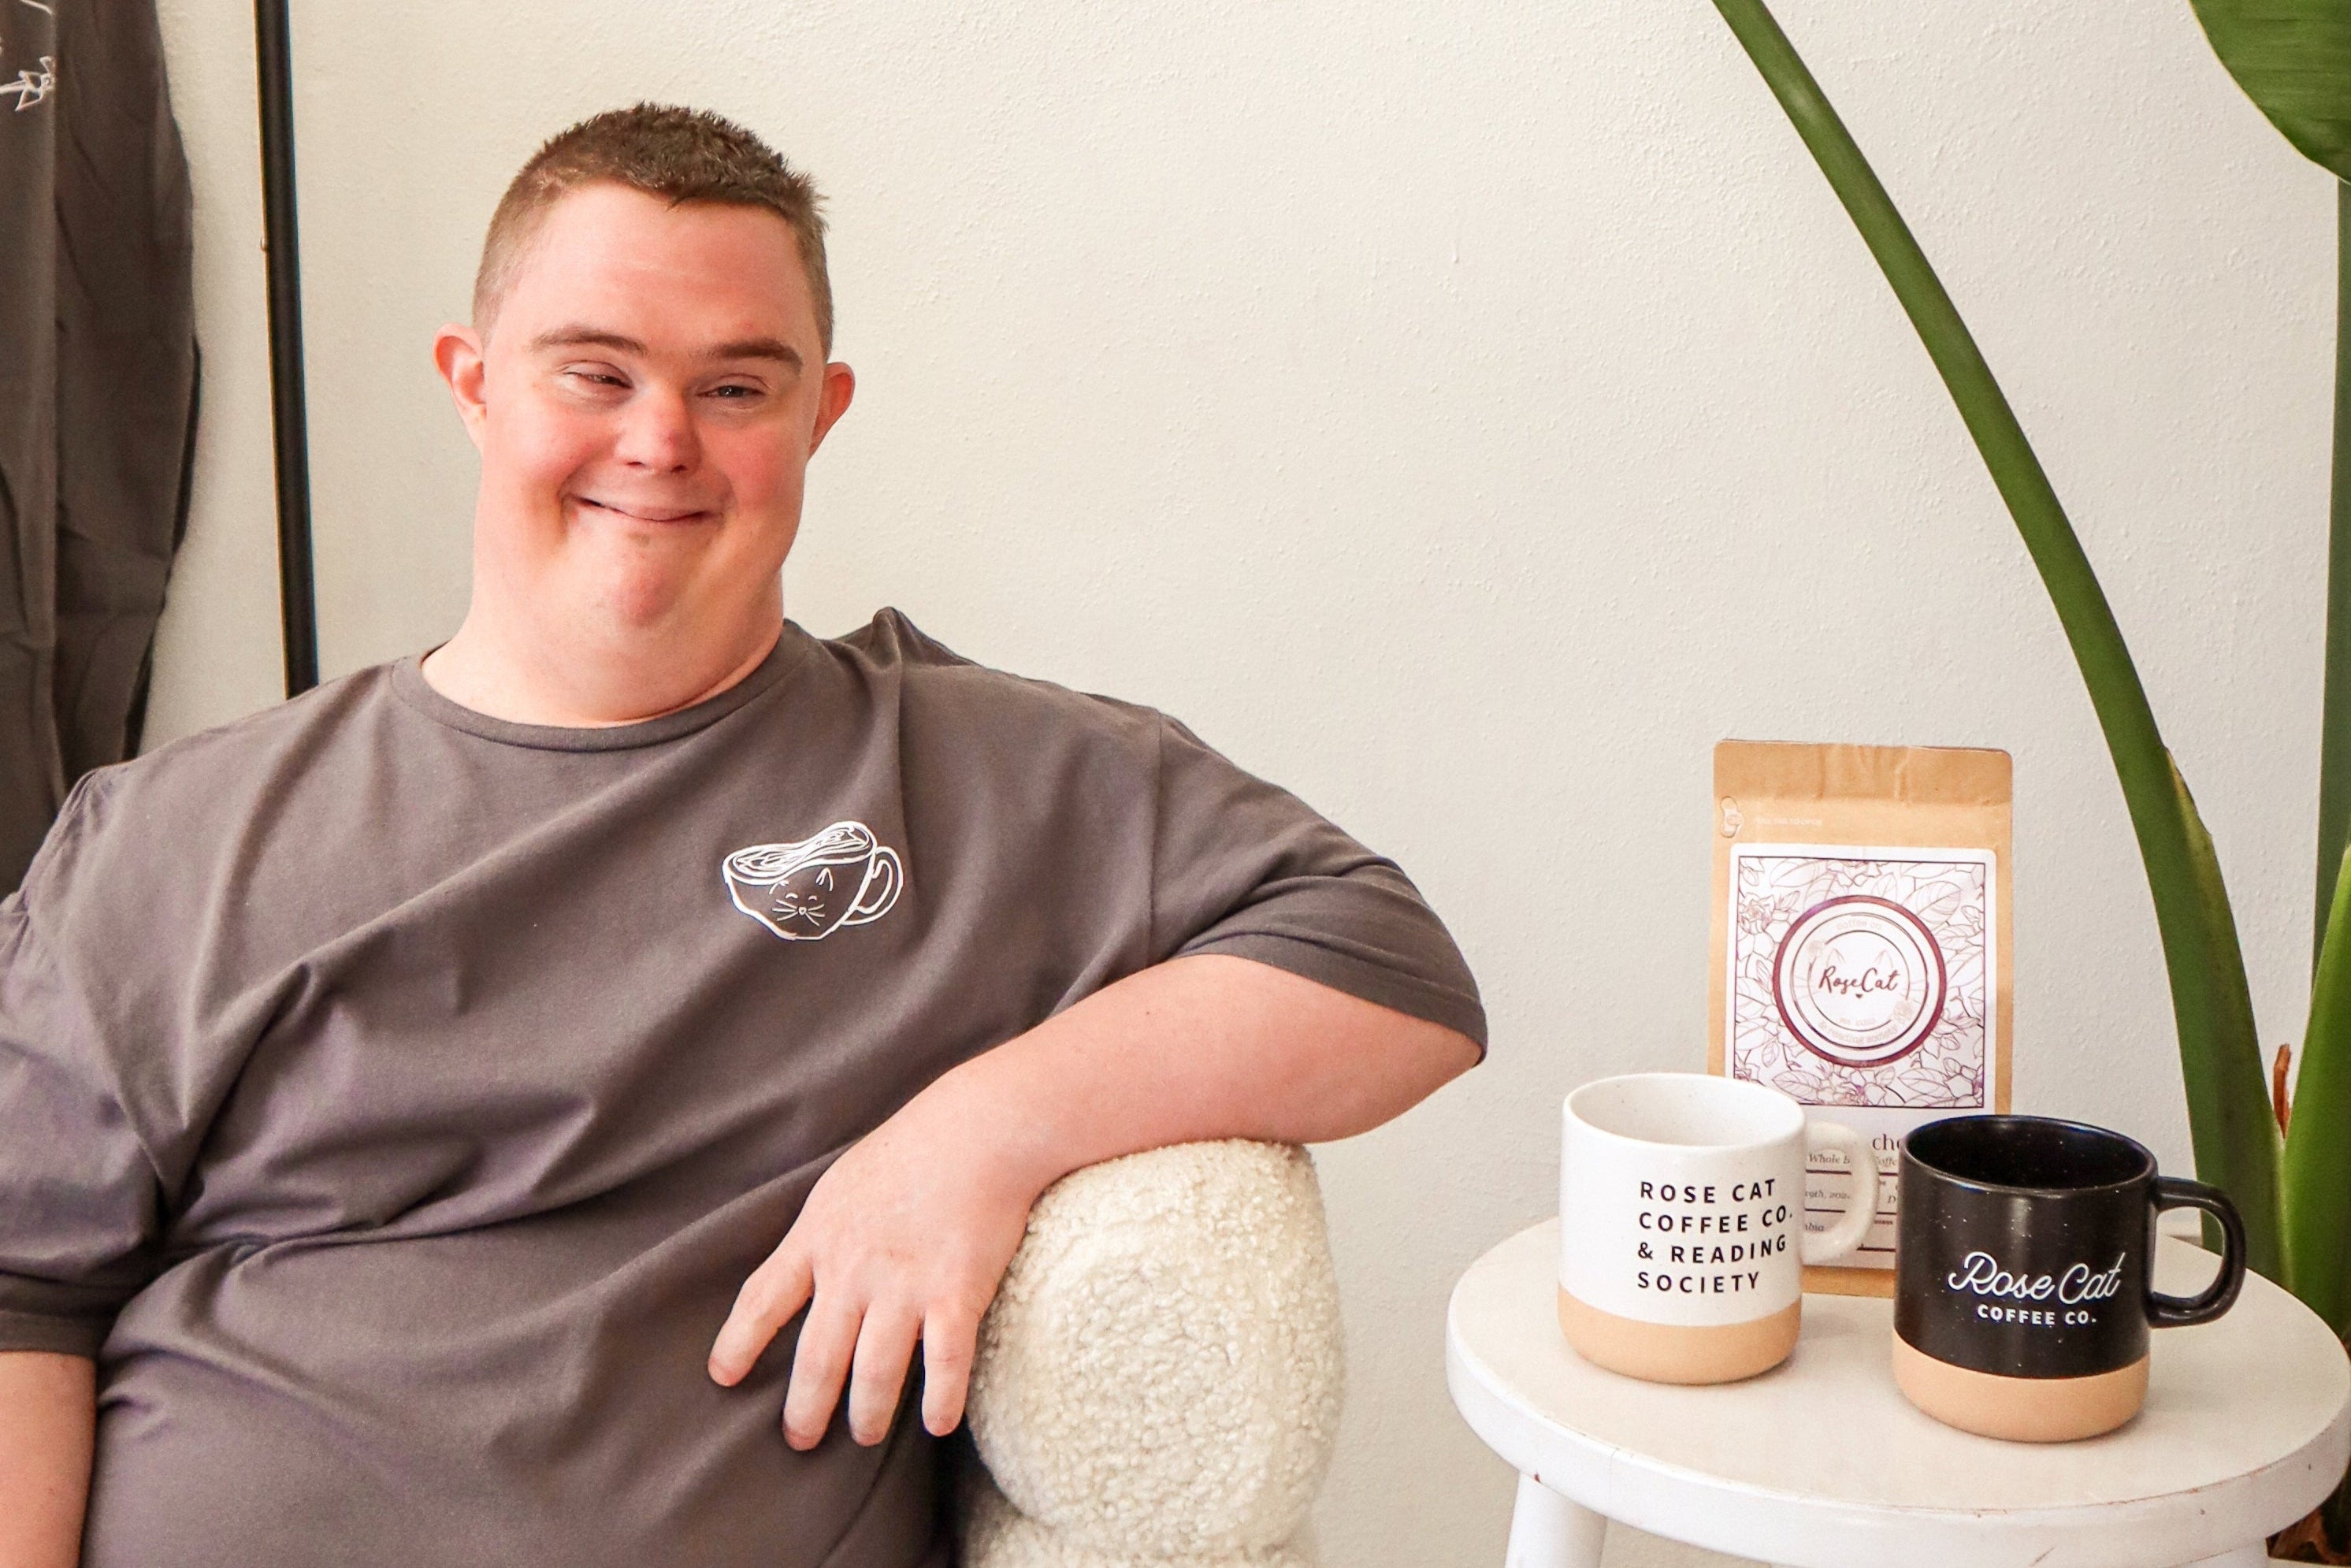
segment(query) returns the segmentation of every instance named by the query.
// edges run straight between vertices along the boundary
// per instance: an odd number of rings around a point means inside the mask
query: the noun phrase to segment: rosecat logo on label
[[[1878,1066],[1900,1059],[1921,1046],[1941,1021],[1949,993],[1948,967],[1934,934],[1914,912],[1886,897],[1856,894],[1827,898],[1795,917],[1782,943],[1772,974],[1773,1000],[1784,1026],[1805,1048],[1832,1062],[1849,1067]]]
[[[1959,1269],[1946,1275],[1948,1289],[1991,1300],[1980,1301],[1975,1315],[1986,1320],[2043,1325],[2085,1324],[2095,1321],[2095,1314],[2085,1309],[2086,1303],[2109,1300],[2119,1292],[2125,1260],[2119,1253],[2110,1268],[2095,1271],[2089,1264],[2076,1261],[2057,1274],[2024,1275],[2003,1269],[1992,1253],[1978,1250],[1968,1253]],[[2063,1311],[1993,1304],[2004,1301],[2036,1303],[2053,1301]]]

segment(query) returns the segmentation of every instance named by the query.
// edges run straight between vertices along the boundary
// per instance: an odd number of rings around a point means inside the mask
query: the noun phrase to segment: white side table
[[[1515,1235],[1472,1265],[1454,1290],[1447,1316],[1447,1373],[1453,1400],[1477,1436],[1521,1473],[1508,1568],[1597,1568],[1607,1520],[1731,1555],[1800,1568],[2246,1568],[2264,1562],[2263,1538],[2309,1511],[2331,1490],[2351,1456],[2351,1361],[2320,1320],[2276,1286],[2252,1276],[2233,1311],[2210,1326],[2156,1331],[2147,1406],[2125,1428],[2097,1439],[2048,1446],[2004,1443],[1949,1429],[1907,1405],[1891,1379],[1889,1301],[1808,1295],[1800,1342],[1788,1364],[1746,1383],[1702,1388],[1645,1384],[1592,1367],[1568,1347],[1556,1322],[1557,1220]],[[2190,1289],[2210,1270],[2208,1254],[2165,1237],[2156,1269],[2164,1290]]]

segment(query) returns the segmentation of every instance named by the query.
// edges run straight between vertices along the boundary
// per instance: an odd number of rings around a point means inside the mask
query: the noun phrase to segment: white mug
[[[1793,1099],[1761,1084],[1697,1073],[1645,1073],[1599,1080],[1569,1094],[1563,1106],[1559,1317],[1571,1345],[1596,1365],[1653,1382],[1722,1383],[1760,1374],[1784,1360],[1795,1345],[1800,1323],[1802,1267],[1834,1261],[1861,1244],[1877,1208],[1877,1166],[1862,1134],[1836,1123],[1812,1120]],[[1805,1172],[1813,1149],[1841,1151],[1856,1177],[1847,1211],[1821,1234],[1804,1233]]]

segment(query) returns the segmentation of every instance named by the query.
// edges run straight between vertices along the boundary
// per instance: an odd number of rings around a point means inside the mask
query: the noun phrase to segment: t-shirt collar
[[[439,725],[499,744],[542,750],[584,752],[625,750],[661,744],[694,734],[747,705],[783,681],[803,663],[814,639],[788,619],[775,646],[758,666],[732,686],[699,703],[653,718],[617,726],[586,727],[527,724],[498,718],[464,706],[435,690],[421,674],[422,655],[409,655],[395,662],[392,671],[392,690],[404,704]]]

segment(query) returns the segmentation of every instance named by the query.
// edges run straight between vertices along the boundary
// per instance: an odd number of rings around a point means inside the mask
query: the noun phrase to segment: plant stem
[[[1983,357],[1918,245],[1850,135],[1761,0],[1716,0],[1717,6],[1761,72],[1862,235],[1939,371],[2051,595],[2107,741],[2145,863],[2168,967],[2199,1175],[2228,1191],[2244,1214],[2252,1267],[2274,1279],[2281,1271],[2277,1146],[2233,923],[2225,921],[2227,899],[2193,813],[2105,597],[2053,488]]]
[[[2325,940],[2337,868],[2351,831],[2351,186],[2338,183],[2338,299],[2332,477],[2321,742],[2315,906],[2313,936],[2314,966]]]

